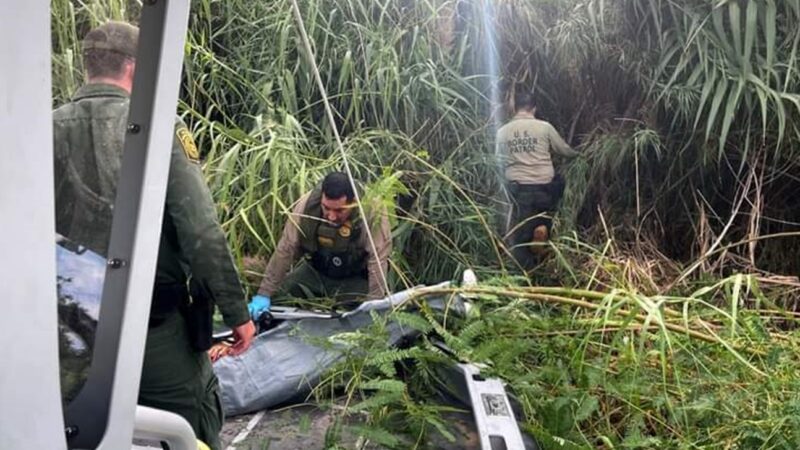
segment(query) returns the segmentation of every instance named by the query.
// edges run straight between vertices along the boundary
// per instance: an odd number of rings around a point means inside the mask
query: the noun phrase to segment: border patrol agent
[[[210,344],[213,305],[219,308],[226,324],[233,329],[236,341],[234,353],[241,353],[250,345],[255,329],[249,318],[242,288],[209,192],[200,169],[198,151],[186,126],[178,120],[172,147],[166,201],[138,403],[180,414],[191,424],[198,438],[214,449],[219,449],[218,435],[224,419],[219,398],[219,387],[206,352]],[[138,40],[138,28],[123,22],[109,22],[90,31],[82,42],[88,83],[76,92],[72,101],[54,111],[54,135],[57,232],[106,257],[117,184],[122,156]]]
[[[533,96],[526,92],[519,92],[515,97],[515,116],[498,130],[496,138],[496,154],[502,169],[512,201],[511,237],[512,253],[520,264],[527,270],[531,269],[543,247],[539,246],[530,246],[530,242],[543,243],[548,240],[552,223],[551,215],[554,211],[562,193],[563,185],[556,179],[551,157],[551,152],[568,159],[580,154],[568,145],[550,123],[537,119],[534,115],[535,108]]]
[[[388,267],[388,260],[392,245],[389,221],[385,209],[367,221],[372,227],[376,253],[373,253],[364,228],[367,224],[358,214],[353,202],[355,196],[348,178],[343,172],[334,172],[327,175],[320,186],[303,196],[294,207],[291,217],[287,221],[277,247],[268,264],[258,292],[249,305],[251,317],[258,318],[261,312],[267,310],[274,295],[301,298],[324,297],[333,298],[339,306],[348,308],[356,305],[358,300],[366,298],[374,299],[386,297],[384,278]],[[289,274],[289,269],[302,256],[303,262]]]

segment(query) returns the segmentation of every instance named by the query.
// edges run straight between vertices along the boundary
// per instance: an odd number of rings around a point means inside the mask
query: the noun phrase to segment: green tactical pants
[[[334,300],[337,307],[349,309],[356,307],[366,296],[369,291],[368,281],[366,277],[357,276],[344,278],[332,278],[322,274],[305,261],[289,273],[276,294],[277,299],[289,297],[298,298],[330,298]]]
[[[195,431],[196,436],[214,450],[220,450],[219,434],[224,420],[217,379],[212,370],[209,358],[205,352],[197,352],[190,347],[185,319],[178,313],[174,313],[159,325],[148,330],[138,404],[160,409],[178,414],[186,419]]]

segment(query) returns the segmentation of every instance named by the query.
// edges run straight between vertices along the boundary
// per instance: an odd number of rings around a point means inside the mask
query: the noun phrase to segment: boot
[[[545,245],[549,238],[549,232],[547,226],[542,224],[535,227],[533,233],[533,237],[532,241],[534,245],[532,245],[529,247],[532,253],[540,259],[547,253],[548,247],[549,246]]]

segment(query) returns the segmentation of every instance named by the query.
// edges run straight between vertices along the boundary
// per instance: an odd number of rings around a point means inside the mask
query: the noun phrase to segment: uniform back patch
[[[199,152],[195,144],[192,136],[188,129],[182,127],[177,130],[177,136],[183,150],[188,159],[194,162],[199,162],[200,157]]]

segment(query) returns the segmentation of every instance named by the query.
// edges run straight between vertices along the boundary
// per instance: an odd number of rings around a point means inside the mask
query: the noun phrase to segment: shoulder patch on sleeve
[[[187,128],[182,127],[177,130],[177,136],[183,150],[188,159],[194,162],[199,162],[200,156],[191,134]]]

